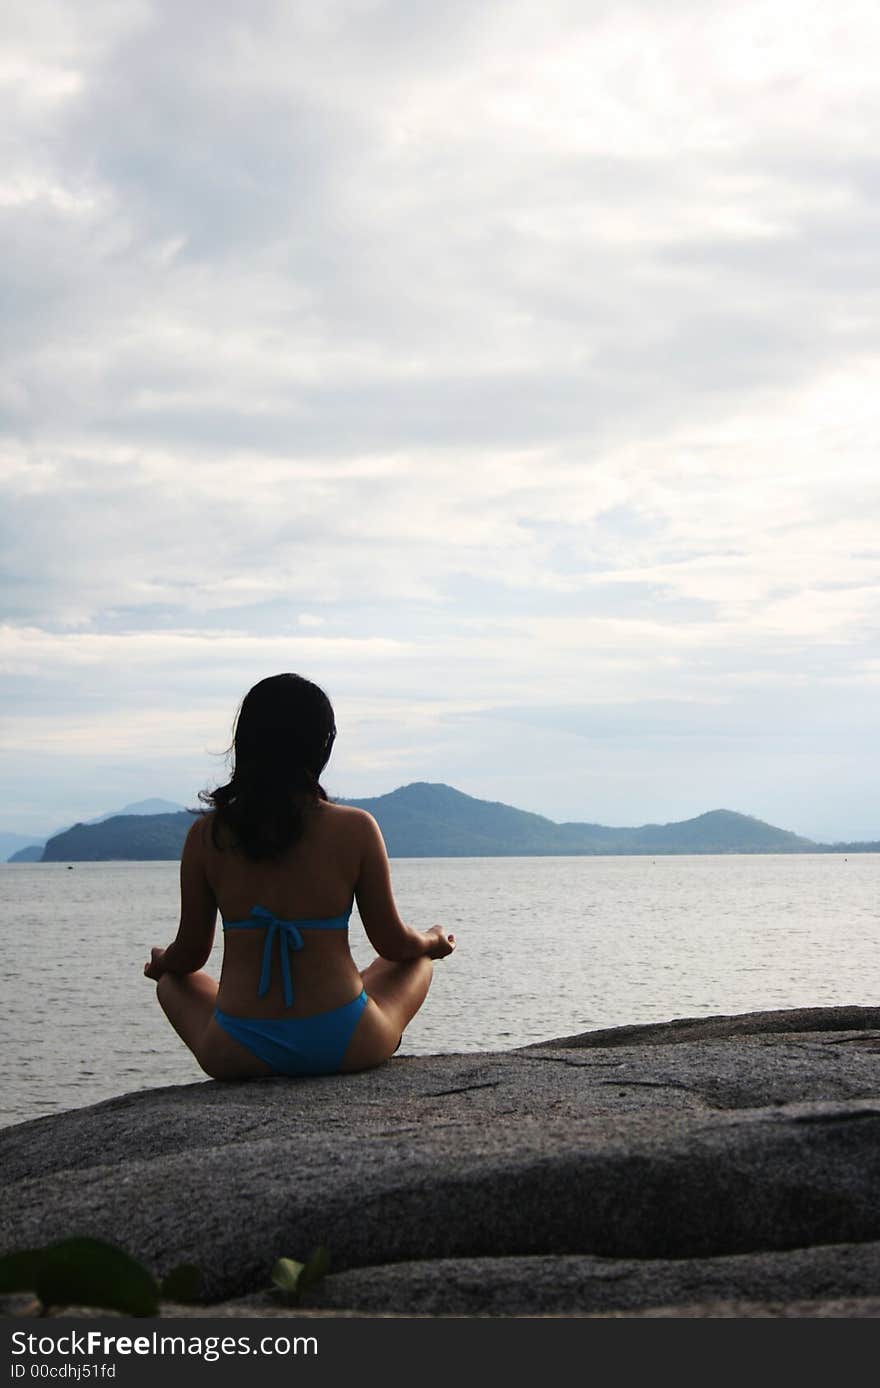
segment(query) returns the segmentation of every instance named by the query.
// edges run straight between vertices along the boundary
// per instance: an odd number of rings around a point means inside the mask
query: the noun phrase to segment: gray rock
[[[699,1305],[780,1303],[792,1288],[802,1300],[827,1298],[830,1287],[837,1298],[862,1298],[867,1290],[880,1287],[880,1242],[699,1259],[663,1260],[618,1259],[568,1254],[498,1258],[444,1259],[354,1269],[329,1277],[309,1294],[308,1305],[313,1308],[336,1312],[355,1305],[362,1314],[379,1314],[392,1308],[400,1315],[531,1315],[549,1309],[563,1315],[642,1313],[646,1307],[689,1308]],[[253,1315],[273,1305],[271,1293],[242,1300]]]
[[[581,1048],[618,1047],[631,1044],[650,1045],[667,1045],[689,1040],[717,1039],[786,1033],[856,1030],[877,1028],[878,1009],[860,1006],[792,1009],[778,1011],[763,1011],[731,1016],[717,1015],[694,1019],[679,1019],[665,1023],[633,1025],[587,1032],[536,1044],[538,1048],[551,1047]],[[534,1044],[523,1049],[537,1048]]]
[[[265,1293],[273,1260],[282,1255],[303,1259],[320,1243],[330,1249],[333,1273],[309,1292],[305,1306],[365,1313],[518,1315],[701,1314],[791,1314],[785,1307],[850,1306],[847,1315],[871,1315],[880,1269],[880,1008],[841,1008],[679,1021],[660,1027],[615,1029],[502,1053],[396,1059],[366,1075],[224,1084],[209,1082],[143,1092],[0,1131],[5,1190],[0,1205],[0,1246],[9,1250],[79,1233],[119,1242],[160,1273],[185,1260],[204,1267],[211,1299],[247,1298],[242,1307],[271,1309]]]

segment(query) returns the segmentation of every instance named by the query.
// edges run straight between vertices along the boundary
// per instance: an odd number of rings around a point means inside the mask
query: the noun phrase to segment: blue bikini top
[[[343,914],[330,918],[300,919],[296,921],[282,920],[263,907],[255,905],[247,919],[236,921],[223,921],[223,930],[266,928],[266,934],[258,992],[258,996],[263,997],[267,993],[270,985],[272,948],[275,937],[278,936],[285,1004],[289,1008],[293,1002],[293,991],[290,967],[289,950],[300,951],[304,946],[301,929],[344,930],[348,928],[352,905]]]

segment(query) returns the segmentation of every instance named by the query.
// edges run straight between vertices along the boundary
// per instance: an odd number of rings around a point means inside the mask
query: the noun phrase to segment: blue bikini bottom
[[[339,1072],[346,1049],[368,1001],[365,989],[356,998],[340,1007],[309,1016],[294,1018],[247,1018],[230,1015],[215,1008],[214,1018],[225,1032],[259,1059],[268,1064],[275,1073],[289,1075],[319,1075]]]

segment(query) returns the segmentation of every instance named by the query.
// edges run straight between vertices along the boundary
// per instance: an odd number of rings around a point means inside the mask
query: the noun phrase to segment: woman
[[[331,704],[322,689],[289,672],[262,680],[245,696],[235,724],[233,773],[229,783],[200,798],[212,807],[190,829],[181,860],[181,916],[177,937],[166,949],[154,948],[143,973],[157,982],[157,997],[167,1017],[206,1073],[219,1080],[278,1074],[321,1074],[361,1070],[380,1064],[395,1052],[404,1030],[425,999],[432,977],[432,962],[453,952],[456,939],[439,925],[421,933],[402,922],[393,899],[387,854],[378,825],[366,811],[330,803],[319,781],[337,734]],[[349,951],[347,927],[354,898],[378,959],[360,974]],[[220,984],[201,971],[211,952],[218,908],[224,924],[224,954]]]

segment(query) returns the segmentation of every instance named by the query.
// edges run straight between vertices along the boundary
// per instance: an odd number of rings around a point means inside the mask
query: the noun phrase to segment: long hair
[[[333,708],[325,692],[307,679],[290,672],[262,679],[247,693],[237,713],[232,744],[233,769],[230,781],[211,792],[200,792],[200,800],[216,812],[211,832],[215,845],[220,846],[220,828],[228,829],[236,846],[249,858],[261,860],[279,857],[299,840],[318,801],[329,799],[318,778],[329,759],[336,733]]]

